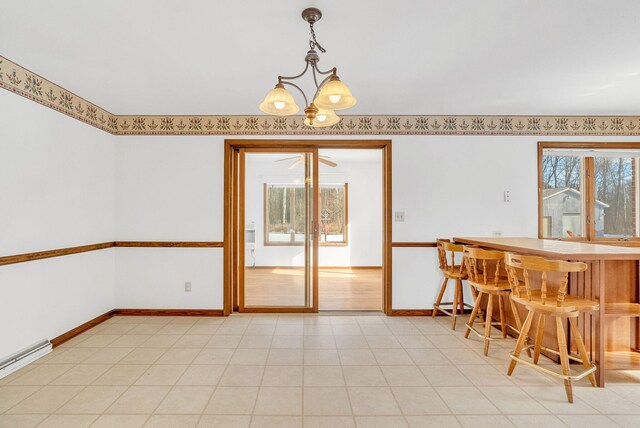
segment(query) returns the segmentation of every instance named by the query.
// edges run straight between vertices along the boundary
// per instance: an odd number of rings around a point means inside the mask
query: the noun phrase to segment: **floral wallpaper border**
[[[0,56],[0,87],[15,93],[96,127],[111,133],[116,133],[118,129],[117,116],[78,96],[11,61],[4,57]]]
[[[172,115],[160,116],[138,115],[115,115],[5,58],[0,55],[0,87],[15,93],[115,135],[504,135],[569,136],[640,136],[640,116],[533,116],[415,115],[346,115],[338,124],[325,128],[310,128],[303,124],[303,116],[276,117],[263,115],[243,116],[228,116],[212,115],[194,116]]]

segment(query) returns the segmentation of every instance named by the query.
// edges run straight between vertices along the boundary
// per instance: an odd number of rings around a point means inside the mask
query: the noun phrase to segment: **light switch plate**
[[[405,220],[405,212],[401,211],[399,211],[394,213],[395,217],[395,222],[404,222]]]

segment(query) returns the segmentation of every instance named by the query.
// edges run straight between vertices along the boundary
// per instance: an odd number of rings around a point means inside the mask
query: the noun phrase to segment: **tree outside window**
[[[303,186],[292,185],[265,184],[265,245],[303,245],[305,229],[305,190]],[[320,216],[319,221],[320,245],[347,245],[348,238],[347,225],[347,183],[342,184],[321,184],[320,189]]]

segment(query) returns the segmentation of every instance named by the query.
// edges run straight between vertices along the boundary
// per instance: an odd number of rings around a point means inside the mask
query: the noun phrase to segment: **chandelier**
[[[273,90],[268,93],[263,101],[259,106],[260,110],[271,115],[286,116],[296,114],[300,109],[291,93],[284,87],[287,85],[297,89],[302,94],[306,106],[304,110],[306,116],[304,123],[311,127],[325,127],[334,125],[342,119],[336,115],[335,111],[349,108],[355,105],[357,101],[347,86],[340,81],[335,67],[327,71],[321,71],[318,67],[319,57],[316,48],[323,53],[327,51],[317,42],[313,25],[322,18],[322,12],[316,8],[307,8],[302,13],[302,18],[309,23],[310,29],[309,50],[305,57],[306,66],[300,74],[290,77],[278,76],[278,82]],[[302,89],[292,81],[304,76],[310,68],[311,69],[316,90],[311,103]],[[318,83],[319,78],[323,79]]]

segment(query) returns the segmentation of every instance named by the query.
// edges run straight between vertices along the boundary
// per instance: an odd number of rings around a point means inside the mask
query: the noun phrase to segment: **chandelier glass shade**
[[[282,83],[278,83],[273,90],[270,91],[266,96],[264,100],[259,107],[263,112],[273,115],[292,115],[298,112],[300,109],[292,95],[289,91],[287,91]]]
[[[350,90],[345,84],[341,82],[338,76],[331,76],[327,82],[323,85],[314,101],[315,105],[320,108],[335,110],[340,110],[352,107],[356,104],[357,100],[352,95]]]
[[[318,111],[316,114],[315,120],[311,121],[307,116],[304,121],[305,125],[312,127],[325,127],[333,125],[340,122],[341,118],[332,110],[326,110],[318,107]]]
[[[313,25],[323,16],[318,8],[307,8],[302,13],[302,18],[310,24],[310,36],[309,45],[310,49],[305,57],[306,64],[304,69],[299,75],[288,77],[278,75],[278,82],[273,90],[268,93],[259,107],[262,112],[272,115],[284,116],[296,114],[300,109],[291,93],[286,89],[285,85],[295,88],[303,96],[306,106],[304,110],[306,117],[304,121],[305,125],[312,127],[326,127],[338,123],[341,119],[334,111],[353,107],[357,101],[349,89],[339,78],[335,67],[327,71],[322,71],[318,68],[319,56],[316,48],[321,52],[327,52],[317,41]],[[292,81],[304,76],[310,70],[316,90],[314,95],[310,102],[303,90]],[[318,82],[319,78],[323,79]]]

